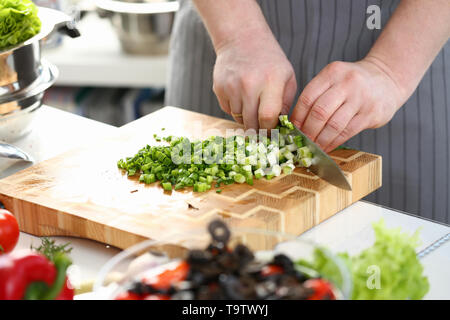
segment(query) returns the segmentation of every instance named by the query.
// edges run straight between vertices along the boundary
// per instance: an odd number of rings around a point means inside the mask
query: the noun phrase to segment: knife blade
[[[293,135],[302,135],[304,144],[310,149],[314,156],[314,163],[308,169],[315,174],[324,180],[340,188],[351,191],[353,189],[344,174],[340,168],[333,159],[328,156],[319,146],[310,139],[299,129],[294,125]]]

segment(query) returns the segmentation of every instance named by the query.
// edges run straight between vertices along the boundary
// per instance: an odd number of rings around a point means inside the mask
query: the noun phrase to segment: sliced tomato
[[[0,209],[0,254],[5,253],[11,252],[17,244],[19,237],[19,227],[17,221],[13,215],[8,211],[4,209]]]
[[[143,280],[145,283],[150,285],[157,289],[167,289],[174,283],[185,280],[188,274],[189,270],[189,264],[185,261],[180,261],[174,268],[168,269],[164,271],[156,276],[151,278],[147,278]]]
[[[276,274],[281,274],[283,273],[283,269],[281,266],[275,265],[267,265],[262,268],[261,273],[262,276],[268,276]]]
[[[170,300],[170,297],[168,295],[158,294],[151,294],[153,295],[149,295],[144,298],[144,300]]]
[[[114,299],[117,300],[142,300],[142,298],[138,295],[134,293],[130,292],[124,292],[120,294]]]
[[[321,300],[328,299],[335,300],[336,298],[333,292],[334,288],[331,283],[322,279],[310,279],[304,282],[304,286],[307,288],[313,289],[314,293],[306,300]]]

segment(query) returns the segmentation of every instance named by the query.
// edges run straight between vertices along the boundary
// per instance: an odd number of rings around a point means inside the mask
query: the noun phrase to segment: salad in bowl
[[[183,235],[189,245],[175,245],[173,241],[144,241],[120,253],[109,261],[100,271],[100,275],[94,286],[94,291],[104,298],[119,300],[217,300],[221,299],[236,300],[248,299],[253,300],[285,300],[325,300],[348,299],[351,295],[351,277],[345,263],[328,251],[313,244],[282,233],[248,229],[234,228],[230,230],[222,220],[214,220],[208,226],[208,232],[197,236],[196,244],[192,244],[192,236]],[[318,250],[328,257],[333,263],[339,277],[329,281],[307,263]],[[273,246],[273,250],[257,250],[263,247]]]

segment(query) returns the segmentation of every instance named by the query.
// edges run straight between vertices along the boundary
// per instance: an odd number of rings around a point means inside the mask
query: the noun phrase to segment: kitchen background
[[[79,115],[116,126],[120,126],[159,109],[163,104],[167,65],[167,52],[164,48],[158,53],[150,52],[144,52],[139,48],[129,44],[124,49],[118,35],[121,31],[113,26],[112,22],[114,18],[96,8],[94,0],[33,0],[38,5],[58,9],[63,11],[74,17],[81,34],[79,38],[72,39],[55,33],[44,46],[42,56],[58,67],[60,74],[55,85],[46,92],[44,98],[44,103]],[[120,24],[131,28],[136,21],[123,19]],[[161,30],[167,29],[171,21],[164,21]],[[131,53],[126,51],[139,51]]]

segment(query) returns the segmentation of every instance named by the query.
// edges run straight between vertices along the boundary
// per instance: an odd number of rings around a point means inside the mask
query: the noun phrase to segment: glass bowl
[[[123,286],[144,276],[148,277],[162,272],[178,261],[185,258],[189,249],[205,249],[211,242],[211,236],[204,230],[198,230],[187,233],[183,233],[157,240],[148,240],[137,244],[121,252],[108,261],[101,269],[93,288],[95,296],[99,299],[113,299],[125,291]],[[320,248],[322,253],[335,264],[341,284],[334,283],[334,295],[339,300],[351,299],[352,285],[350,272],[344,262],[330,251],[310,241],[301,240],[294,236],[282,233],[255,229],[230,228],[231,234],[228,246],[231,250],[238,244],[244,244],[253,252],[256,260],[268,263],[275,254],[284,254],[294,261],[302,260],[311,261],[316,249]],[[148,259],[150,251],[153,259]]]

